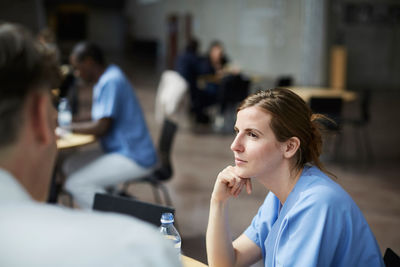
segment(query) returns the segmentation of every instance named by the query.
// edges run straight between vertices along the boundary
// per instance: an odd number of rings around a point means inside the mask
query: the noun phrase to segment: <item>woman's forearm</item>
[[[216,266],[220,267],[227,266],[234,266],[235,262],[235,257],[234,250],[232,244],[232,240],[229,228],[228,218],[227,211],[227,202],[218,201],[211,199],[209,219],[206,236],[206,243],[207,251],[208,263],[210,267]]]

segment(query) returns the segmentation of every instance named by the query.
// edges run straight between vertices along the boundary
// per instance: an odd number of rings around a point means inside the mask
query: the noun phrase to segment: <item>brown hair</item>
[[[300,139],[300,146],[295,155],[295,163],[294,168],[301,169],[306,163],[310,163],[316,166],[324,172],[331,176],[336,177],[325,169],[319,158],[322,151],[322,143],[321,126],[318,121],[322,119],[327,119],[324,115],[318,114],[313,114],[308,105],[299,96],[288,89],[284,88],[276,88],[264,91],[260,91],[247,97],[240,105],[236,111],[239,111],[248,107],[256,106],[261,108],[272,115],[270,126],[275,136],[279,142],[283,142],[294,136]]]

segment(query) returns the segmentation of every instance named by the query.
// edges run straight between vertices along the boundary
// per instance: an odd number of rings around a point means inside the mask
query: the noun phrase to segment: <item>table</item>
[[[93,143],[96,139],[94,135],[83,134],[69,133],[68,133],[63,136],[57,140],[57,146],[58,150],[62,150],[66,149],[79,147],[85,145]]]
[[[96,141],[95,135],[80,134],[72,133],[68,133],[61,136],[57,141],[57,147],[59,151],[64,150],[71,149],[90,144]],[[48,203],[57,203],[58,196],[62,186],[58,180],[57,182],[57,174],[60,168],[60,161],[61,160],[57,159],[54,169],[50,185],[49,192]]]
[[[345,102],[349,102],[353,101],[357,99],[357,93],[355,92],[345,90],[341,89],[336,89],[325,87],[307,87],[289,86],[291,87],[286,87],[291,90],[300,96],[305,102],[309,102],[310,98],[313,97],[321,97],[332,98],[341,97],[344,101]]]
[[[182,255],[181,258],[182,262],[182,266],[185,267],[206,267],[208,266],[194,259],[184,255]]]

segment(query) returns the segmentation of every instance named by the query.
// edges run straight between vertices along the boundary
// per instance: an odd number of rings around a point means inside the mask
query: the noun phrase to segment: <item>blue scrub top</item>
[[[93,88],[92,120],[97,120],[104,118],[112,118],[112,125],[106,134],[100,138],[101,143],[103,150],[107,153],[119,153],[133,160],[140,165],[144,167],[151,167],[157,162],[157,155],[150,135],[139,103],[134,93],[132,86],[120,69],[115,65],[109,65]]]
[[[267,196],[251,224],[244,233],[248,237],[261,248],[265,266],[380,266],[384,266],[380,251],[374,236],[360,210],[348,194],[337,184],[316,167],[305,166],[301,176],[282,207],[279,200],[271,191]]]

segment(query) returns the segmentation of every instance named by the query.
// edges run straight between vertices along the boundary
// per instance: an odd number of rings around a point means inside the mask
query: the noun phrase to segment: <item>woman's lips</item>
[[[246,163],[248,162],[238,158],[235,158],[235,164],[238,165],[242,165]]]

